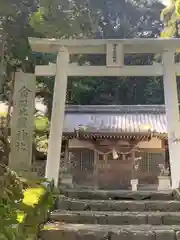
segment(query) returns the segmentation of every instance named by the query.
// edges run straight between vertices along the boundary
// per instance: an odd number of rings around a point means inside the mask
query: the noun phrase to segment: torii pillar
[[[68,50],[64,47],[60,47],[57,57],[56,68],[56,73],[54,89],[53,102],[51,119],[50,132],[49,140],[48,145],[48,151],[46,167],[46,171],[45,175],[48,180],[54,180],[55,185],[58,186],[59,179],[60,159],[62,140],[62,136],[64,121],[65,104],[68,76],[68,71],[69,55]]]
[[[179,110],[178,98],[177,87],[176,79],[175,58],[175,50],[168,49],[163,52],[162,56],[164,72],[164,92],[165,100],[166,112],[167,120],[168,142],[169,146],[170,164],[171,171],[172,185],[172,189],[178,188],[180,183],[180,142],[178,139],[180,136],[180,124],[179,117],[180,119]]]

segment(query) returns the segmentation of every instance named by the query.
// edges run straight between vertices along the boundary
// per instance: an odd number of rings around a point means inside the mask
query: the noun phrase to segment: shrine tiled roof
[[[95,106],[95,105],[88,106],[80,105],[82,106],[73,105],[75,106],[70,105],[66,107],[66,111],[64,123],[64,132],[69,133],[79,129],[83,129],[87,132],[100,133],[132,133],[151,132],[159,134],[167,134],[167,124],[165,110],[165,105],[125,105],[115,106],[110,105],[106,106],[102,105]]]

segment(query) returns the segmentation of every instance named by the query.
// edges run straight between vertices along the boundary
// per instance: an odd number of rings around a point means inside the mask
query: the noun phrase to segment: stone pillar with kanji
[[[32,159],[32,148],[33,140],[34,120],[35,100],[36,80],[34,74],[25,73],[21,72],[16,73],[15,81],[13,101],[13,110],[11,122],[11,149],[9,161],[9,167],[14,170],[18,172],[30,171]]]

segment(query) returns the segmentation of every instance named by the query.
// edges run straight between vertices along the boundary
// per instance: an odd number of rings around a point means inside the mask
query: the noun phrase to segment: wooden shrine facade
[[[65,161],[72,175],[73,185],[84,187],[93,187],[103,189],[128,189],[130,186],[131,179],[139,179],[139,187],[146,188],[150,186],[156,186],[160,170],[159,165],[162,164],[167,167],[169,164],[169,157],[167,143],[166,116],[164,106],[68,106],[66,110],[63,135],[66,148],[65,153]]]

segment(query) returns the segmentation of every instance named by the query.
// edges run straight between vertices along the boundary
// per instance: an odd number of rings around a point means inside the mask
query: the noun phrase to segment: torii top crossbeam
[[[108,43],[115,44],[119,44],[123,45],[123,49],[124,53],[159,53],[166,49],[172,48],[176,50],[176,52],[180,52],[180,39],[176,38],[150,38],[146,39],[144,38],[122,39],[63,39],[61,40],[55,39],[33,38],[29,38],[29,40],[32,50],[36,52],[41,52],[54,53],[58,52],[61,45],[67,48],[69,53],[75,53],[73,54],[82,53],[86,54],[97,53],[106,53],[106,46]]]
[[[171,50],[174,52],[180,52],[180,39],[160,39],[162,38],[156,39],[117,39],[113,40],[109,39],[65,39],[61,40],[53,39],[33,38],[29,38],[29,40],[32,50],[36,52],[54,53],[58,53],[61,47],[65,47],[67,50],[69,55],[74,54],[102,54],[106,55],[106,66],[80,66],[74,65],[70,63],[68,66],[68,76],[110,76],[108,77],[115,76],[163,76],[163,68],[162,64],[157,63],[152,65],[141,66],[128,66],[124,64],[124,60],[125,54],[144,53],[158,53],[162,54],[165,50]],[[35,72],[36,76],[56,76],[56,64],[51,64],[51,66],[36,66]],[[175,64],[175,71],[177,75],[180,75],[180,63]]]

